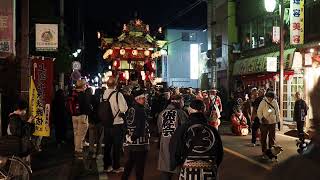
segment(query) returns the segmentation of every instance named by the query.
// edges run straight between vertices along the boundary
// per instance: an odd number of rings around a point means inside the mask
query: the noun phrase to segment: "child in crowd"
[[[232,127],[231,125],[232,133],[238,136],[243,136],[248,135],[248,129],[247,120],[242,111],[240,107],[236,107],[233,114],[232,113],[231,119]]]

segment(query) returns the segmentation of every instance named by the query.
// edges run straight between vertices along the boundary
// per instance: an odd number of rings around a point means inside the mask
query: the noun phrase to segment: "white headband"
[[[145,98],[145,94],[141,94],[141,95],[135,97],[136,101],[137,100],[141,98]]]

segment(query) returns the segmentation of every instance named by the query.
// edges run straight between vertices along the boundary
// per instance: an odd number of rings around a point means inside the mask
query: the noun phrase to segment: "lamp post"
[[[280,47],[280,66],[279,91],[279,96],[280,100],[279,104],[280,112],[280,119],[283,119],[283,104],[284,80],[284,2],[283,0],[279,0],[280,6]],[[273,12],[275,8],[276,4],[276,0],[265,0],[265,7],[268,12]]]
[[[280,101],[280,119],[283,119],[283,102],[284,82],[284,5],[283,0],[280,0],[280,20],[280,83],[279,87],[280,93],[279,91]]]

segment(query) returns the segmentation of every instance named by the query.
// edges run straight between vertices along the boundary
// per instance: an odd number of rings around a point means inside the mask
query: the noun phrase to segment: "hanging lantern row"
[[[106,59],[110,57],[110,56],[114,58],[119,54],[122,56],[126,56],[128,58],[139,58],[150,57],[150,54],[152,58],[155,58],[161,56],[161,54],[160,52],[156,52],[152,54],[150,50],[139,50],[133,49],[135,50],[128,49],[124,49],[116,50],[118,49],[112,50],[114,49],[109,49],[104,53],[103,58]]]

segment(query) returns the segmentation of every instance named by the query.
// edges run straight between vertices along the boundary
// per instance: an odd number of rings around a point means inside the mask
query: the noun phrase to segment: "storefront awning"
[[[279,56],[279,51],[271,53],[270,53],[252,57],[244,59],[237,60],[234,65],[233,71],[233,75],[235,76],[252,74],[263,73],[267,73],[267,57],[275,57]],[[285,50],[284,54],[285,62],[285,69],[287,70],[291,70],[293,55],[295,51],[295,48],[291,48],[293,49],[289,49]],[[277,67],[278,67],[279,70],[279,64]]]

